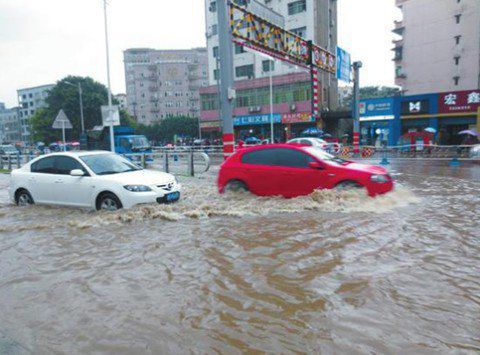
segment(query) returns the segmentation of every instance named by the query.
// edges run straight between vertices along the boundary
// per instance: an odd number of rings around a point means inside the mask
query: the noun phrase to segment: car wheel
[[[345,181],[336,185],[335,189],[339,191],[346,191],[362,189],[365,187],[356,182],[352,181]]]
[[[33,199],[30,194],[27,190],[21,190],[17,193],[16,197],[16,201],[17,205],[23,207],[31,205],[35,204],[34,203]]]
[[[244,182],[237,180],[230,180],[226,185],[224,189],[225,192],[237,192],[241,191],[244,192],[248,192],[249,190],[247,186]]]
[[[98,198],[97,205],[97,210],[112,211],[116,211],[122,208],[122,204],[121,203],[117,196],[112,193],[104,193]]]

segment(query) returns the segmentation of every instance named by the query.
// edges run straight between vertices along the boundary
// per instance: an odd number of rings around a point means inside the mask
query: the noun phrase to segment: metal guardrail
[[[195,174],[202,174],[208,171],[211,165],[211,160],[209,155],[202,151],[190,149],[191,150],[179,149],[167,149],[163,150],[156,150],[151,153],[146,153],[124,154],[125,157],[135,162],[144,168],[150,168],[163,171],[169,173],[174,171],[181,175],[195,176]]]

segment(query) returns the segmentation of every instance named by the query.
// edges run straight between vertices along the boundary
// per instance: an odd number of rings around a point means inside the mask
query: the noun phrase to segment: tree
[[[360,99],[363,100],[375,98],[393,97],[401,95],[401,89],[395,87],[381,86],[368,86],[360,88]],[[350,109],[352,107],[353,97],[353,92],[346,97],[342,104],[340,103],[342,108]]]
[[[199,128],[198,123],[198,119],[196,118],[185,116],[171,116],[173,117],[168,117],[153,125],[148,126],[144,125],[138,125],[137,130],[138,134],[144,134],[149,140],[174,142],[174,136],[188,137],[192,138],[197,137]]]
[[[34,116],[30,119],[31,133],[35,141],[43,141],[47,143],[61,139],[61,130],[55,130],[51,128],[54,120],[61,108],[62,108],[72,123],[73,129],[66,131],[67,140],[78,140],[81,132],[79,96],[77,86],[79,82],[82,87],[85,130],[89,130],[98,125],[102,125],[101,106],[108,104],[108,91],[105,86],[89,77],[69,76],[57,82],[56,86],[51,89],[46,100],[46,108],[37,111]],[[121,110],[120,114],[121,118],[121,124],[134,126],[135,122],[125,111]],[[75,85],[74,86],[67,84],[67,82]],[[113,104],[118,104],[115,99]]]

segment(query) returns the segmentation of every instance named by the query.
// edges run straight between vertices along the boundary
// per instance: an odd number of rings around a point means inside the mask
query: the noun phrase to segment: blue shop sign
[[[351,79],[351,58],[350,54],[341,48],[337,46],[337,78],[347,83],[350,83]]]
[[[394,98],[382,98],[380,99],[376,99],[364,100],[360,101],[359,106],[359,113],[361,121],[383,120],[394,120]]]
[[[271,115],[269,114],[261,114],[257,115],[238,116],[234,118],[234,126],[238,126],[255,125],[269,124],[271,120]],[[281,123],[281,115],[279,114],[275,114],[273,115],[274,123]]]

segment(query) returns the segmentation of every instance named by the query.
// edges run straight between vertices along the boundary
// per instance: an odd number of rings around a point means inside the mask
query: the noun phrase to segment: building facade
[[[17,90],[19,107],[19,118],[21,129],[21,141],[25,144],[31,144],[30,131],[29,119],[35,114],[36,110],[46,107],[45,99],[48,97],[49,91],[56,85],[52,84],[22,89]]]
[[[436,143],[442,145],[461,145],[467,137],[458,133],[467,130],[480,131],[480,89],[402,96],[391,98],[381,98],[361,101],[359,106],[361,131],[361,144],[377,146],[386,145],[393,146],[402,144],[402,137],[414,132],[425,132],[427,128],[435,133],[433,138]]]
[[[148,125],[170,116],[185,116],[198,117],[200,112],[199,93],[200,88],[208,85],[207,52],[205,48],[197,48],[189,50],[165,50],[143,49],[129,49],[124,52],[124,58],[126,85],[127,105],[129,113],[135,117],[139,123]]]
[[[21,127],[19,117],[19,108],[17,107],[8,109],[0,104],[0,144],[15,144],[21,142]]]
[[[306,124],[311,126],[317,124],[311,114],[312,110],[310,89],[312,84],[309,72],[302,68],[276,60],[271,68],[271,61],[237,44],[234,44],[234,76],[237,92],[236,107],[234,111],[236,130],[240,136],[245,136],[245,132],[264,135],[269,127],[270,108],[269,103],[269,78],[271,74],[274,78],[274,111],[277,126],[275,134],[278,139],[293,135]],[[236,0],[237,5],[246,6],[248,10],[269,21],[334,53],[337,45],[337,5],[335,0]],[[201,90],[202,101],[201,126],[205,132],[219,129],[218,114],[207,108],[207,103],[216,98],[219,75],[218,60],[218,34],[216,0],[205,0],[206,8],[206,28],[208,59],[209,87]],[[329,110],[338,106],[338,83],[336,78],[330,74],[319,72],[320,110]]]
[[[480,1],[476,0],[396,0],[396,4],[402,11],[403,19],[395,22],[393,32],[400,36],[394,40],[394,55],[396,84],[401,86],[406,95],[412,95],[436,92],[468,90],[473,88],[480,89]]]

